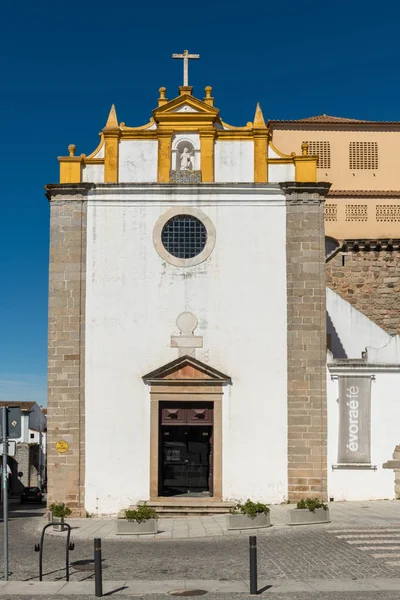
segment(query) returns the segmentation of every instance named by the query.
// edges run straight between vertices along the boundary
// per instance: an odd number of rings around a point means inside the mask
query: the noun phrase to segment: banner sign
[[[371,376],[350,376],[339,376],[339,437],[338,460],[338,464],[371,464],[371,454],[370,450],[371,440]]]

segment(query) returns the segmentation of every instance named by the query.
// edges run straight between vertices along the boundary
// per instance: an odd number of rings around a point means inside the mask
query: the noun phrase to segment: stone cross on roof
[[[183,86],[186,87],[189,85],[188,82],[188,60],[191,59],[199,59],[201,55],[197,54],[190,54],[189,55],[188,50],[184,50],[183,54],[174,54],[173,53],[172,58],[177,59],[183,59],[183,72],[184,76],[183,81]]]

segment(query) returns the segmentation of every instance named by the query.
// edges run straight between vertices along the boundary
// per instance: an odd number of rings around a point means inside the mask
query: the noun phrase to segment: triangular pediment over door
[[[204,363],[192,357],[185,355],[160,367],[144,376],[143,381],[147,384],[164,384],[176,382],[182,384],[221,385],[227,385],[232,383],[231,378],[227,375]]]

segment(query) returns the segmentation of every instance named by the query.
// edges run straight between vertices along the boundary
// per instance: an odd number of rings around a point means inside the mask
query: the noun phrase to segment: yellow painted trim
[[[269,145],[274,152],[278,154],[278,156],[279,156],[283,158],[292,158],[297,155],[294,152],[289,155],[283,153],[278,150],[275,146],[271,140],[270,139]]]
[[[120,123],[120,127],[123,132],[138,131],[145,130],[149,129],[153,124],[154,126],[154,119],[155,118],[151,117],[149,122],[141,126],[133,127],[125,126],[127,125],[123,122]]]
[[[294,157],[289,157],[291,158],[284,158],[286,159],[280,158],[268,158],[268,164],[292,164],[293,166],[294,162]]]
[[[85,161],[86,163],[88,159],[96,158],[95,157],[104,145],[104,137],[103,133],[100,133],[100,141],[98,145],[94,151],[92,153],[85,157]]]
[[[254,182],[259,183],[263,183],[268,182],[267,153],[268,141],[268,133],[266,129],[262,129],[254,132]]]
[[[171,152],[172,136],[173,132],[165,130],[163,132],[159,132],[158,141],[158,183],[168,183],[170,179],[171,159]]]
[[[215,135],[215,130],[207,131],[200,132],[200,150],[201,162],[202,182],[214,182],[214,157]]]
[[[254,119],[253,126],[257,128],[266,128],[266,126],[262,111],[259,103],[257,103],[256,108]]]
[[[245,130],[251,131],[253,124],[250,122],[245,125],[247,126],[241,126],[237,127],[229,124],[221,120],[221,123],[226,130],[231,131],[231,130],[238,131],[247,131]]]
[[[162,106],[156,108],[152,111],[153,117],[157,122],[165,116],[170,114],[175,115],[197,115],[201,114],[211,116],[218,119],[219,109],[216,108],[188,94],[184,94],[175,98]],[[176,109],[185,104],[200,112],[183,113],[177,113]]]
[[[58,157],[60,165],[60,183],[81,183],[81,177],[83,157],[74,157]]]
[[[217,129],[215,132],[217,138],[222,141],[226,140],[230,141],[250,140],[254,140],[254,134],[252,129],[247,130],[221,130]]]
[[[295,182],[317,182],[317,166],[318,156],[310,156],[304,155],[302,156],[295,156],[293,160],[295,165]]]
[[[104,183],[117,183],[118,181],[119,146],[119,129],[111,130],[104,130],[105,144],[104,174]]]
[[[133,130],[127,129],[129,130],[121,130],[120,138],[124,140],[142,140],[140,139],[157,140],[158,138],[158,130]]]
[[[104,158],[84,158],[84,161],[83,161],[85,165],[90,164],[104,164],[105,160]]]
[[[94,158],[100,151],[104,145],[104,136],[101,132],[100,135],[100,141],[98,146],[97,147],[92,153],[85,156],[85,162],[86,162],[88,158]]]

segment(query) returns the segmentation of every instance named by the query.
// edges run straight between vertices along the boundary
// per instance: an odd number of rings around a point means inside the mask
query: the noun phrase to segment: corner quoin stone
[[[326,388],[326,311],[324,202],[330,187],[330,183],[304,183],[288,182],[280,184],[286,196],[286,241],[287,297],[288,396],[288,500],[295,501],[308,496],[326,499],[327,495],[327,411]]]
[[[48,446],[47,452],[48,468],[48,504],[55,502],[64,502],[72,509],[72,516],[84,516],[85,448],[85,368],[85,304],[86,282],[86,234],[87,194],[93,184],[62,184],[46,186],[46,194],[50,204],[50,256],[49,279],[48,352]],[[70,445],[66,453],[59,453],[56,449],[56,442],[64,439]]]

